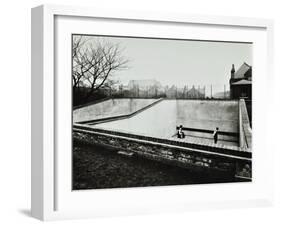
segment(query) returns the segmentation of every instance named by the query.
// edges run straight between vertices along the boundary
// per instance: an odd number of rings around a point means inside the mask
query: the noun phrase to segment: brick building
[[[236,72],[235,70],[234,63],[232,66],[231,73],[231,77],[229,82],[230,84],[230,98],[233,99],[237,99],[242,98],[246,100],[252,100],[252,67],[246,63],[244,62]]]

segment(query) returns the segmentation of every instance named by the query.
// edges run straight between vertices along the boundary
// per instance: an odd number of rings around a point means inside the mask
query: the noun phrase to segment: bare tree
[[[86,71],[86,66],[87,66],[83,55],[84,55],[82,51],[84,45],[86,44],[87,40],[88,39],[84,39],[83,36],[75,36],[73,37],[72,48],[72,55],[73,65],[72,72],[73,88],[78,88],[82,83],[83,78]]]
[[[95,92],[101,88],[108,88],[113,86],[114,82],[111,78],[114,73],[119,70],[126,69],[127,67],[128,60],[122,56],[122,51],[119,44],[111,43],[104,40],[97,39],[91,38],[85,39],[81,36],[75,36],[73,40],[72,48],[73,66],[72,70],[73,88],[83,87],[87,87],[88,91],[86,97],[87,98],[91,96]]]

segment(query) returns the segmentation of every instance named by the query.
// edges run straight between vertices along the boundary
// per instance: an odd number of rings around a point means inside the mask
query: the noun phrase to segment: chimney
[[[231,78],[234,78],[235,72],[235,68],[233,63],[232,65],[231,74]]]

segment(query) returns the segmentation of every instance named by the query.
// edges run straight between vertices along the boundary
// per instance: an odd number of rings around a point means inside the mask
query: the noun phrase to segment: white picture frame
[[[93,9],[89,8],[51,5],[44,5],[32,9],[32,187],[31,213],[33,217],[43,220],[49,220],[103,216],[124,215],[171,211],[181,211],[199,209],[239,207],[251,207],[265,205],[271,205],[273,201],[273,179],[265,175],[272,170],[273,154],[274,150],[267,150],[263,160],[260,152],[254,150],[265,148],[269,138],[259,139],[262,135],[261,130],[266,134],[267,108],[261,106],[260,102],[264,101],[263,97],[257,94],[255,98],[259,100],[253,108],[259,112],[254,120],[257,124],[254,133],[253,146],[256,163],[253,167],[257,169],[252,185],[248,186],[234,184],[206,185],[201,186],[195,185],[143,188],[117,189],[93,191],[73,192],[62,183],[58,183],[58,170],[64,167],[60,160],[69,149],[65,148],[57,150],[59,146],[56,134],[56,130],[59,123],[58,110],[63,108],[57,106],[56,97],[64,91],[56,77],[56,53],[59,43],[55,42],[56,33],[67,23],[56,24],[56,18],[67,17],[73,20],[92,20],[98,25],[105,19],[115,22],[124,21],[128,24],[141,23],[165,26],[172,26],[176,25],[185,26],[189,25],[206,27],[217,27],[221,30],[233,28],[237,29],[237,33],[244,31],[257,31],[256,36],[261,36],[257,49],[265,54],[260,60],[263,66],[258,67],[255,73],[260,75],[255,82],[254,89],[259,90],[264,84],[264,88],[270,92],[273,82],[273,21],[264,19],[174,14],[166,13],[139,12]],[[82,208],[80,204],[88,197],[91,203]],[[211,39],[220,39],[220,34],[213,34],[209,31]],[[67,190],[71,196],[62,194]],[[194,198],[188,200],[188,193]],[[230,198],[226,198],[228,194],[233,194]],[[108,206],[110,202],[108,196],[112,201],[112,205]],[[268,100],[267,107],[272,103]],[[140,31],[145,35],[146,30]],[[58,206],[58,199],[62,204]],[[63,170],[69,170],[68,166]],[[211,192],[213,197],[208,196]]]

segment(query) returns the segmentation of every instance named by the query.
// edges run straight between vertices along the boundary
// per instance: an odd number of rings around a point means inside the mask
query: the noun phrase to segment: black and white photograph
[[[252,96],[253,42],[236,42],[184,39],[174,39],[147,37],[135,37],[105,36],[93,34],[72,34],[72,51],[72,129],[72,190],[181,185],[224,183],[243,183],[252,181]]]

